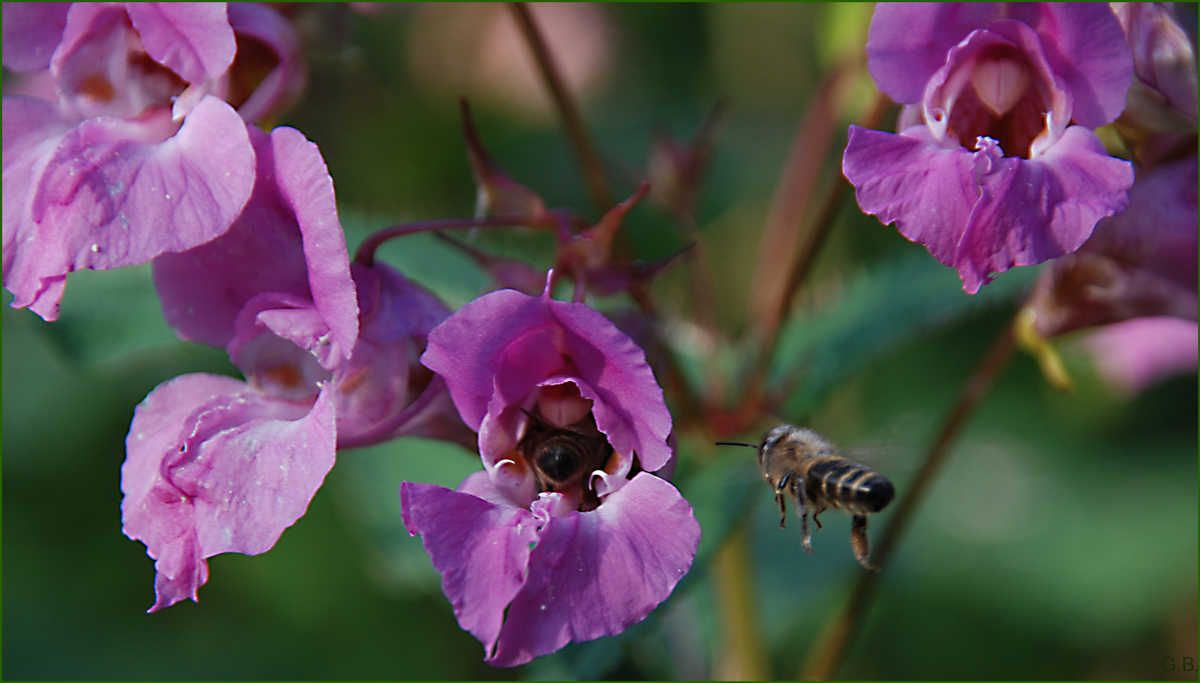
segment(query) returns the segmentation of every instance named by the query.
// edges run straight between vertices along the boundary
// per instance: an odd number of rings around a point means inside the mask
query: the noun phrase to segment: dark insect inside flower
[[[894,498],[894,487],[888,479],[865,466],[838,455],[836,447],[813,431],[789,425],[781,425],[766,433],[758,451],[758,464],[766,480],[775,492],[781,515],[780,527],[784,528],[786,517],[785,494],[794,500],[801,520],[803,545],[807,552],[812,553],[808,516],[810,510],[817,527],[822,528],[817,515],[830,508],[845,510],[852,515],[851,542],[856,559],[867,569],[878,571],[878,567],[869,562],[869,540],[867,536],[867,516],[882,511]],[[755,447],[753,444],[722,442],[717,445],[737,445]]]
[[[590,416],[568,427],[559,427],[530,411],[525,411],[531,421],[519,449],[527,454],[532,464],[540,491],[552,491],[586,483],[585,478],[595,470],[603,468],[613,451],[605,436],[598,430]]]

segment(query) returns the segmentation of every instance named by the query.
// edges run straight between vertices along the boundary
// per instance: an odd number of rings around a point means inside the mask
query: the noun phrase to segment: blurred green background
[[[26,310],[3,309],[3,674],[6,679],[254,679],[707,678],[715,675],[725,642],[712,583],[711,552],[732,528],[748,533],[757,626],[773,677],[793,678],[820,629],[841,607],[860,570],[849,549],[848,519],[827,513],[812,556],[802,553],[795,522],[784,532],[748,449],[715,449],[704,431],[681,432],[678,486],[693,505],[706,535],[696,565],[668,602],[627,634],[565,649],[517,669],[490,669],[476,640],[459,629],[426,554],[400,523],[397,489],[403,480],[454,486],[479,466],[477,457],[453,446],[413,438],[344,453],[302,519],[266,555],[213,557],[201,598],[152,615],[154,567],[143,546],[121,535],[120,468],[133,407],[157,384],[184,372],[237,373],[221,351],[178,342],[162,320],[147,267],[72,274],[59,321],[48,325]],[[1017,353],[966,428],[879,585],[879,599],[841,674],[847,678],[1075,678],[1194,679],[1195,671],[1164,671],[1163,657],[1197,660],[1197,387],[1195,373],[1163,381],[1133,398],[1109,390],[1071,339],[1060,344],[1079,387],[1067,396],[1048,389],[1030,358]],[[396,222],[473,214],[474,188],[460,133],[457,97],[470,97],[481,137],[498,162],[554,206],[570,206],[595,219],[571,153],[502,6],[428,5],[350,11],[346,6],[306,5],[289,9],[309,55],[310,84],[304,101],[279,119],[318,143],[333,175],[350,248],[371,231]],[[797,123],[821,76],[838,57],[863,46],[870,5],[670,5],[538,6],[543,28],[559,47],[619,196],[634,190],[656,132],[687,139],[722,96],[732,105],[702,195],[698,223],[714,265],[719,319],[729,331],[744,328],[747,293],[767,207]],[[773,359],[778,381],[798,371],[805,378],[778,418],[807,424],[864,458],[904,490],[965,377],[1004,325],[1036,272],[1028,268],[1005,274],[974,298],[964,294],[954,273],[850,203],[843,210]],[[380,255],[457,307],[481,293],[488,281],[466,258],[422,235],[390,243]],[[639,256],[656,259],[684,245],[666,213],[647,204],[632,212],[625,227]],[[509,232],[476,236],[479,245],[549,266],[552,246],[538,237]],[[665,310],[682,309],[683,271],[676,267],[650,289]],[[676,359],[699,368],[706,360],[681,347]],[[616,313],[624,301],[599,302]]]

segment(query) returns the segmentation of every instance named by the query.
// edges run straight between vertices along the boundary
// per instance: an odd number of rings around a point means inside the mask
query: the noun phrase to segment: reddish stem
[[[530,47],[545,85],[553,97],[582,168],[592,201],[601,214],[613,206],[612,196],[607,184],[602,164],[587,133],[577,107],[566,86],[559,69],[529,8],[526,3],[509,3],[521,31]]]
[[[368,266],[373,265],[376,249],[385,242],[394,238],[416,233],[461,228],[480,228],[525,226],[537,224],[533,217],[516,217],[494,216],[481,218],[460,218],[438,219],[401,224],[382,229],[372,234],[361,243],[355,253],[355,261]]]

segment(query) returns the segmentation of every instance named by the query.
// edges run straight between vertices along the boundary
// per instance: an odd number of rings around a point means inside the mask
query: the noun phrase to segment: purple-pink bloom
[[[477,431],[484,471],[470,476],[456,490],[405,482],[400,491],[404,523],[412,534],[421,536],[461,626],[481,640],[490,664],[512,667],[575,642],[616,634],[643,618],[667,597],[690,567],[701,533],[688,502],[661,475],[674,458],[668,438],[672,422],[659,387],[641,349],[601,314],[585,305],[501,290],[476,299],[432,331],[422,361],[444,378],[464,422]],[[554,435],[574,434],[598,455],[577,472],[565,471],[536,447],[547,431]]]
[[[230,8],[218,3],[59,4],[54,10],[6,2],[4,60],[9,69],[28,72],[48,69],[57,101],[17,95],[3,97],[3,277],[17,307],[29,307],[48,321],[55,319],[68,273],[83,268],[102,270],[146,262],[159,255],[187,250],[223,234],[245,206],[254,184],[255,159],[245,123],[276,109],[303,85],[303,67],[294,33],[274,11],[261,6]],[[238,81],[230,75],[238,49],[234,27],[275,55],[276,67],[253,93],[237,92]],[[238,97],[240,113],[227,101]]]
[[[1198,327],[1196,321],[1170,317],[1142,317],[1108,325],[1080,340],[1081,346],[1093,355],[1100,375],[1119,391],[1125,394],[1136,394],[1151,385],[1172,375],[1196,371],[1198,352]]]
[[[351,268],[336,208],[333,184],[317,147],[292,128],[278,128],[269,135],[249,127],[258,165],[253,196],[228,232],[214,241],[179,254],[165,254],[154,261],[155,280],[168,321],[183,338],[223,346],[248,381],[202,374],[183,375],[155,388],[138,408],[130,431],[122,480],[125,534],[145,543],[157,566],[155,611],[186,598],[194,599],[207,577],[206,558],[222,552],[264,553],[302,514],[333,464],[337,447],[374,443],[406,433],[464,440],[466,427],[457,422],[445,386],[416,362],[429,330],[449,312],[437,301],[384,264]]]
[[[1054,261],[1040,279],[1029,304],[1036,313],[1036,330],[1043,336],[1052,337],[1085,327],[1111,324],[1139,316],[1173,316],[1194,321],[1197,315],[1197,158],[1193,156],[1142,171],[1132,189],[1128,207],[1120,214],[1100,220],[1092,237],[1076,252]]]
[[[1132,62],[1121,26],[1107,4],[997,4],[881,3],[876,7],[867,47],[870,71],[880,89],[903,105],[897,135],[851,126],[842,166],[862,209],[886,223],[896,222],[903,236],[925,245],[938,260],[957,269],[969,294],[1009,267],[1035,264],[1074,251],[1087,239],[1098,220],[1122,209],[1134,177],[1130,163],[1109,156],[1091,129],[1111,122],[1121,113],[1132,77]]]
[[[459,418],[444,380],[419,362],[430,332],[451,313],[436,296],[409,281],[395,269],[378,262],[370,267],[356,262],[350,266],[357,290],[360,312],[358,338],[351,356],[333,375],[338,388],[333,398],[338,409],[339,447],[365,446],[408,435],[455,441],[467,447],[474,446],[474,435]]]

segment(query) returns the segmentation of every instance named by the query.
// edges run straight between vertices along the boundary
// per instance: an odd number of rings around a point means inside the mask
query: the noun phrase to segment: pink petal
[[[583,304],[551,302],[551,309],[559,321],[570,333],[565,338],[565,346],[581,376],[596,393],[603,407],[595,411],[598,424],[603,419],[612,444],[619,449],[623,440],[618,432],[627,430],[629,446],[636,452],[643,469],[656,472],[671,457],[672,451],[666,442],[672,423],[662,392],[641,348],[602,314]],[[616,413],[611,421],[603,412],[608,410]],[[617,421],[618,417],[624,420],[624,426]]]
[[[146,3],[136,2],[125,4],[130,20],[138,32],[147,52],[153,59],[169,68],[189,83],[201,83],[207,78],[216,78],[225,72],[233,61],[236,48],[234,33],[229,24],[224,3]]]
[[[19,214],[10,214],[8,185],[6,181],[6,241],[12,234],[17,251],[6,257],[6,285],[15,294],[14,306],[30,306],[52,320],[59,298],[46,293],[70,272],[81,268],[106,269],[145,262],[164,252],[185,250],[210,240],[224,232],[244,206],[252,185],[253,151],[245,136],[245,126],[225,102],[209,97],[202,100],[175,135],[150,145],[124,136],[138,132],[137,125],[103,117],[86,121],[65,135],[51,154],[33,144],[26,148],[47,158],[10,162],[6,149],[6,177],[19,164],[43,171],[14,203]],[[29,135],[56,132],[45,128]],[[6,98],[6,118],[12,108]],[[34,113],[25,99],[26,113]]]
[[[542,529],[529,559],[529,575],[508,609],[496,651],[488,662],[501,666],[516,666],[572,642],[581,642],[618,633],[644,618],[671,594],[676,584],[689,570],[700,539],[700,529],[690,506],[668,482],[643,472],[612,494],[596,510],[551,518]]]
[[[17,96],[4,96],[3,101],[3,267],[4,285],[15,294],[22,292],[13,302],[14,306],[28,305],[43,295],[40,283],[22,282],[14,271],[19,255],[25,261],[32,260],[37,249],[38,227],[31,219],[33,191],[60,140],[71,129],[71,124],[60,118],[58,106],[36,98]],[[53,298],[55,311],[58,298]],[[52,310],[48,319],[55,319]]]
[[[444,377],[465,423],[474,430],[479,430],[494,391],[493,379],[498,371],[504,354],[517,340],[536,331],[538,326],[551,323],[548,314],[535,297],[529,297],[513,290],[500,290],[483,296],[467,304],[430,333],[428,346],[421,359],[422,363]]]
[[[334,462],[336,436],[333,410],[326,388],[311,407],[272,399],[253,392],[248,385],[232,379],[208,375],[186,375],[159,386],[138,406],[127,442],[128,457],[122,471],[124,533],[132,539],[145,542],[150,556],[156,559],[158,599],[151,612],[188,597],[196,601],[198,589],[207,578],[206,558],[222,552],[261,553],[271,548],[283,531],[300,517]]]
[[[878,3],[875,8],[868,37],[867,49],[869,70],[879,89],[900,103],[915,103],[921,101],[927,83],[934,73],[945,64],[949,50],[972,31],[1003,17],[1001,7],[995,3]]]
[[[281,127],[272,131],[271,140],[275,160],[274,171],[281,195],[294,210],[301,232],[313,301],[329,327],[331,335],[347,356],[354,345],[358,332],[358,309],[354,283],[350,276],[348,255],[343,231],[338,217],[332,179],[317,146],[293,128]]]
[[[1009,167],[983,176],[981,187],[982,193],[962,234],[954,261],[968,293],[974,293],[995,274],[1015,266],[1033,265],[1075,251],[1088,239],[1099,219],[1119,212],[1128,202],[1127,191],[1134,181],[1131,163],[1109,156],[1093,132],[1081,126],[1070,126],[1056,143],[1035,160],[1018,160]]]
[[[875,215],[884,224],[896,223],[901,233],[910,240],[923,244],[937,260],[946,265],[953,265],[960,237],[978,197],[975,181],[976,156],[964,148],[946,149],[931,140],[925,127],[921,124],[898,135],[851,126],[843,161],[843,173],[855,187],[858,204],[865,213]]]
[[[867,48],[870,72],[879,88],[898,102],[910,104],[920,102],[929,79],[945,64],[949,50],[976,29],[987,29],[996,21],[1008,18],[1024,22],[1038,33],[1043,51],[1055,74],[1064,80],[1073,100],[1073,118],[1077,123],[1094,128],[1112,121],[1124,109],[1124,97],[1132,78],[1132,59],[1115,15],[1106,4],[1090,3],[879,3],[872,21]]]
[[[1083,340],[1080,344],[1094,355],[1097,368],[1105,379],[1123,393],[1135,394],[1155,383],[1176,374],[1196,372],[1197,366],[1198,344],[1197,322],[1171,317],[1137,318],[1103,327]]]
[[[67,13],[72,5],[68,3],[20,2],[3,2],[2,31],[3,67],[16,72],[37,71],[48,67],[54,50],[60,42],[67,20]]]
[[[1033,27],[1042,38],[1042,47],[1054,73],[1063,79],[1072,98],[1072,121],[1089,128],[1097,128],[1113,121],[1125,108],[1125,95],[1133,78],[1133,61],[1120,24],[1110,6],[1100,3],[1011,3],[1008,8],[1011,18],[1023,21]]]
[[[460,626],[480,640],[489,656],[500,633],[506,607],[523,583],[532,543],[537,541],[536,522],[528,509],[494,503],[473,495],[436,486],[404,482],[400,489],[403,520],[411,535],[420,535],[434,566],[443,576],[442,589],[452,604]],[[488,476],[481,471],[467,480],[473,481]]]
[[[257,174],[252,198],[228,232],[220,238],[185,253],[161,256],[154,263],[155,283],[168,321],[182,338],[224,347],[233,339],[236,317],[250,299],[262,293],[286,294],[311,300],[329,328],[340,359],[352,349],[357,335],[357,306],[344,239],[334,204],[332,182],[316,148],[293,129],[277,128],[270,136],[251,126],[249,132],[257,157]]]

